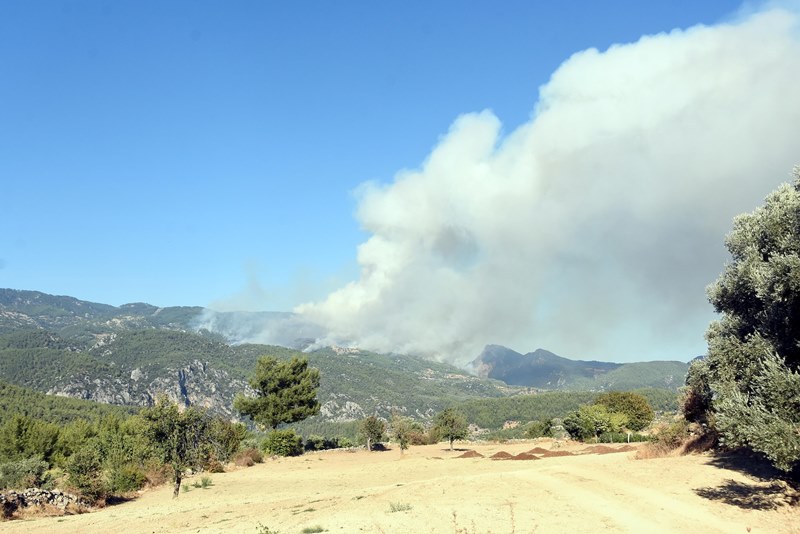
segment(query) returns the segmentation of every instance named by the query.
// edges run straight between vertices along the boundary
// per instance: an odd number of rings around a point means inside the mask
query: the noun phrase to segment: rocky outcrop
[[[341,395],[331,394],[332,399],[322,404],[320,410],[320,414],[327,420],[337,422],[345,422],[359,420],[367,416],[362,406],[355,402],[348,400],[345,396]]]
[[[65,512],[76,512],[89,508],[89,504],[80,497],[57,490],[48,490],[37,488],[29,488],[21,492],[11,491],[4,493],[0,493],[0,507],[3,517],[9,518],[16,512],[23,508],[36,507],[53,506]]]
[[[139,367],[113,378],[72,377],[48,389],[48,394],[78,398],[109,404],[151,406],[159,396],[165,395],[172,401],[182,406],[196,406],[206,408],[216,414],[232,420],[238,420],[238,413],[233,410],[232,403],[235,395],[250,390],[248,384],[243,380],[231,378],[228,372],[214,368],[207,362],[195,360],[177,368],[152,370],[145,367]]]

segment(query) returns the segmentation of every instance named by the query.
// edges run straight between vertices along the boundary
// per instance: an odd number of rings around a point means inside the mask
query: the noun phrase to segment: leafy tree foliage
[[[582,405],[594,402],[599,394],[586,391],[553,391],[527,395],[518,395],[502,398],[491,398],[471,400],[457,404],[457,409],[463,413],[469,423],[473,423],[483,428],[500,428],[505,421],[514,420],[523,422],[549,420],[565,417],[568,413],[576,410]],[[674,411],[678,409],[677,395],[671,390],[648,388],[634,391],[643,396],[654,409],[660,411]]]
[[[460,412],[453,408],[447,408],[435,416],[434,421],[434,426],[439,436],[449,440],[450,450],[453,451],[453,442],[457,439],[465,439],[468,434],[468,425],[466,419]]]
[[[170,465],[173,472],[173,480],[174,484],[173,497],[178,497],[183,476],[188,469],[202,467],[207,460],[207,447],[209,443],[209,419],[206,413],[192,406],[181,412],[176,404],[172,403],[165,397],[161,397],[153,407],[142,411],[141,415],[145,422],[145,430],[146,434],[155,447],[164,463]]]
[[[595,401],[595,404],[605,406],[609,412],[623,414],[627,419],[627,428],[634,431],[638,431],[647,427],[655,418],[655,414],[646,397],[640,394],[633,392],[621,392],[615,391],[601,394]]]
[[[19,387],[0,383],[0,409],[9,416],[0,422],[0,485],[22,489],[21,485],[31,486],[51,483],[47,473],[51,468],[61,468],[69,477],[66,482],[89,499],[99,500],[107,496],[137,490],[145,483],[145,472],[148,468],[161,466],[165,459],[164,447],[170,443],[164,432],[154,432],[154,418],[163,431],[171,417],[178,408],[160,406],[144,411],[148,417],[130,416],[128,408],[112,407],[92,402],[58,398]],[[209,417],[203,412],[194,410],[201,415],[203,431],[196,454],[203,468],[212,461],[225,462],[237,451],[246,430],[243,425]]]
[[[573,438],[584,441],[592,437],[597,441],[601,434],[609,432],[621,432],[628,420],[625,415],[617,413],[609,412],[605,406],[600,404],[586,405],[582,406],[576,411],[569,414],[563,419],[563,427]]]
[[[368,451],[372,451],[372,445],[380,442],[383,440],[386,429],[384,421],[374,416],[369,416],[361,421],[359,428],[359,435],[365,440]]]
[[[85,497],[95,501],[102,499],[107,496],[108,490],[103,478],[102,459],[100,451],[93,442],[77,451],[69,460],[66,471],[69,475],[69,483]]]
[[[541,420],[539,421],[533,421],[526,426],[524,432],[525,437],[530,438],[537,438],[551,435],[551,430],[553,425],[552,420]]]
[[[408,448],[411,440],[411,436],[414,431],[414,426],[412,422],[409,418],[395,414],[392,418],[391,427],[393,436],[400,446],[401,454]]]
[[[733,230],[727,237],[726,244],[732,258],[717,281],[708,288],[708,298],[722,317],[711,324],[706,335],[709,347],[707,358],[694,363],[687,378],[687,391],[684,401],[684,412],[688,418],[715,424],[724,443],[731,446],[741,446],[763,453],[779,468],[788,471],[800,463],[800,343],[800,193],[800,167],[795,167],[793,185],[785,184],[768,196],[763,205],[751,213],[739,215],[734,219]]]
[[[319,369],[309,368],[307,359],[295,357],[285,362],[270,356],[263,356],[257,363],[254,376],[250,379],[250,384],[257,394],[255,398],[240,396],[235,399],[234,406],[240,413],[251,417],[254,422],[274,430],[281,424],[299,421],[319,413],[320,405],[316,398],[320,380]]]
[[[56,449],[56,444],[59,434],[59,429],[56,425],[17,414],[7,420],[0,428],[0,459],[11,460],[20,460],[31,457],[37,456],[49,462]]]

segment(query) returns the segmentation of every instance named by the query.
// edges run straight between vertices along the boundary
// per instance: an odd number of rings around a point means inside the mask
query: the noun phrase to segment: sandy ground
[[[274,459],[250,468],[212,475],[213,485],[207,489],[193,489],[173,501],[169,486],[147,491],[138,498],[88,514],[0,522],[1,532],[126,533],[298,533],[317,526],[327,532],[358,533],[510,533],[585,532],[800,533],[800,509],[782,504],[774,485],[720,466],[711,456],[701,455],[643,460],[632,459],[635,453],[585,454],[522,461],[489,459],[496,452],[520,453],[536,447],[551,449],[550,442],[519,442],[500,444],[458,444],[454,453],[442,445],[413,447],[402,456],[397,449],[381,452],[326,451],[295,458]],[[483,454],[485,458],[457,458],[467,447]],[[558,449],[579,452],[586,446],[576,444]]]

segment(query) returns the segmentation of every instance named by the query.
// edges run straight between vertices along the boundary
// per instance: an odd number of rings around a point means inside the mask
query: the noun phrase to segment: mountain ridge
[[[556,390],[583,389],[594,391],[604,391],[612,389],[626,390],[647,387],[674,389],[683,385],[689,364],[677,361],[654,361],[622,363],[567,359],[542,348],[523,354],[501,345],[487,345],[478,357],[470,363],[478,376],[500,380],[510,385]]]
[[[139,302],[116,307],[33,291],[0,289],[0,380],[52,394],[121,405],[149,406],[162,393],[183,405],[201,405],[230,419],[238,418],[231,405],[234,395],[248,391],[247,380],[260,356],[268,354],[283,358],[303,356],[322,371],[320,399],[324,421],[352,421],[373,413],[388,418],[396,412],[424,419],[448,405],[473,400],[504,397],[545,390],[576,390],[599,391],[648,387],[670,388],[683,381],[679,369],[657,369],[658,363],[622,364],[568,360],[542,348],[524,356],[499,345],[490,345],[473,363],[477,376],[452,365],[412,355],[380,354],[355,348],[328,347],[300,353],[290,342],[303,339],[286,329],[287,346],[259,343],[232,343],[222,331],[252,332],[259,320],[279,328],[300,324],[294,315],[280,312],[244,312],[250,322],[242,329],[236,329],[237,312],[216,312],[210,317],[204,308],[179,306],[162,308]],[[654,380],[642,379],[656,371],[661,374]],[[212,331],[215,324],[226,326]]]

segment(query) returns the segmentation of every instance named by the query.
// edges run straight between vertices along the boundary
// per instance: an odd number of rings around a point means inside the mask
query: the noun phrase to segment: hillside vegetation
[[[610,362],[571,360],[542,349],[524,355],[500,345],[489,345],[472,363],[479,376],[500,380],[508,384],[554,390],[575,390],[594,391],[627,390],[642,388],[676,389],[683,385],[688,369],[688,363],[676,361],[655,361],[628,363],[623,364]]]
[[[301,354],[295,349],[265,344],[230,344],[222,335],[203,329],[196,332],[203,309],[184,307],[158,308],[141,302],[117,307],[37,292],[5,289],[0,290],[0,380],[52,394],[120,405],[151,406],[160,393],[184,406],[201,406],[227,418],[239,418],[231,406],[235,394],[250,390],[246,381],[260,356],[269,355],[285,360]],[[350,435],[355,427],[350,423],[374,414],[388,420],[395,413],[425,421],[448,406],[463,406],[464,414],[474,414],[470,422],[489,428],[501,427],[505,420],[537,420],[574,407],[589,394],[526,396],[546,389],[571,390],[635,389],[655,385],[672,388],[683,369],[679,362],[654,362],[635,364],[572,361],[541,350],[536,352],[540,364],[521,370],[528,358],[496,345],[486,349],[505,356],[505,363],[497,361],[488,376],[475,376],[453,366],[411,355],[381,354],[357,349],[329,347],[303,354],[320,373],[320,414],[301,424],[305,429],[341,428]],[[203,325],[220,327],[233,332],[236,314],[217,314]],[[248,329],[260,320],[290,320],[289,314],[247,314]],[[565,399],[560,408],[546,408],[554,398]],[[492,362],[485,357],[481,368],[484,372]],[[507,382],[526,385],[510,385],[493,377],[503,375]],[[517,367],[507,363],[516,357]]]

